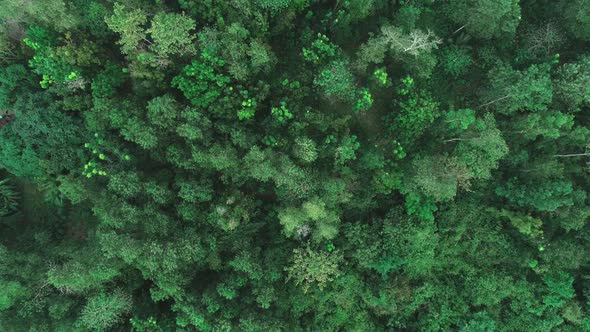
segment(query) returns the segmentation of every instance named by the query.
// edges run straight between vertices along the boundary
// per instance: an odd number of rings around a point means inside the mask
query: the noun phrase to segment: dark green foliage
[[[0,261],[0,331],[565,331],[590,331],[590,211],[587,188],[590,183],[590,73],[588,1],[504,0],[321,1],[311,0],[127,0],[0,0],[0,179]]]
[[[163,96],[154,98],[148,102],[147,109],[147,116],[151,124],[157,127],[164,129],[173,129],[180,114],[180,110],[181,106],[176,102],[172,96],[168,95]]]
[[[445,72],[453,76],[453,77],[457,77],[464,74],[469,70],[469,66],[473,63],[473,60],[466,50],[459,48],[455,46],[452,46],[443,50],[443,51],[441,64]]]
[[[578,38],[582,39],[586,41],[590,40],[590,9],[589,4],[587,0],[575,0],[566,4],[563,8],[563,14],[565,18],[564,22],[567,30],[574,36]]]
[[[28,77],[26,68],[22,65],[15,64],[0,68],[0,108],[6,109],[10,107],[17,97],[17,93],[23,88],[29,87],[32,80]],[[2,111],[2,114],[4,118],[6,111]]]
[[[533,207],[539,211],[554,211],[559,208],[564,206],[573,205],[576,200],[584,200],[586,195],[584,191],[575,190],[570,182],[560,181],[556,181],[546,182],[539,184],[534,187],[520,182],[516,179],[510,179],[505,185],[496,189],[496,193],[501,196],[507,198],[510,202],[523,207],[528,206]]]
[[[109,12],[107,8],[103,3],[96,1],[84,1],[84,5],[83,9],[85,12],[85,17],[84,22],[88,27],[89,32],[94,35],[102,38],[108,36],[110,32],[106,23],[104,19]]]

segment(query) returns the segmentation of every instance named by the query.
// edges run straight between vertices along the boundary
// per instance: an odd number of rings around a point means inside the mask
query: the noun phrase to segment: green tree
[[[294,153],[297,158],[306,163],[310,163],[316,160],[318,156],[317,150],[317,146],[315,142],[309,138],[303,137],[298,137],[295,141]]]
[[[151,27],[145,32],[149,33],[154,43],[150,45],[150,49],[160,56],[165,57],[172,55],[192,55],[195,51],[193,41],[196,37],[190,33],[195,29],[196,23],[192,18],[183,15],[172,13],[158,13],[153,18],[151,22]]]
[[[533,65],[523,71],[516,71],[509,67],[503,66],[497,67],[491,70],[488,75],[489,85],[482,93],[482,97],[485,102],[478,106],[478,108],[487,107],[502,113],[508,114],[518,111],[539,111],[546,110],[552,101],[553,93],[550,74],[550,65]]]
[[[111,30],[119,34],[121,38],[118,43],[121,45],[121,52],[125,54],[130,54],[137,50],[145,41],[147,35],[144,26],[147,22],[147,16],[142,9],[128,9],[126,6],[116,2],[113,9],[113,15],[104,19]]]
[[[398,102],[400,110],[394,120],[394,131],[404,144],[408,144],[423,134],[439,115],[438,110],[439,104],[433,100],[431,96],[426,90],[416,89],[414,79],[408,76],[400,81],[402,84],[398,91],[402,97]]]
[[[527,139],[530,140],[534,140],[540,136],[547,139],[556,139],[570,131],[574,124],[574,115],[565,114],[560,112],[544,112],[542,113],[528,114],[522,118],[522,119],[515,123],[515,129]]]
[[[508,152],[508,147],[500,130],[496,128],[496,122],[493,116],[488,113],[481,119],[476,120],[461,136],[445,140],[446,143],[457,143],[453,153],[457,160],[466,167],[473,176],[478,179],[489,179],[491,176],[491,171],[498,168],[499,162]]]
[[[157,97],[149,101],[147,107],[147,116],[150,123],[157,127],[164,129],[174,129],[174,126],[180,116],[180,109],[181,107],[172,96],[167,94],[160,97]]]
[[[442,52],[442,59],[441,64],[444,71],[454,77],[457,77],[466,73],[473,62],[472,58],[466,49],[457,47],[453,45],[444,49]]]
[[[327,206],[325,202],[317,197],[302,204],[301,208],[296,208],[290,207],[279,210],[278,218],[283,227],[286,236],[304,239],[311,235],[317,241],[328,239],[333,239],[338,233],[338,226],[340,219],[333,209]]]
[[[458,29],[464,29],[471,34],[478,38],[488,39],[491,38],[499,38],[505,35],[509,36],[514,34],[521,20],[521,12],[519,4],[519,0],[493,0],[489,1],[483,0],[452,0],[448,5],[446,12],[451,20],[458,25]]]
[[[354,83],[354,77],[348,68],[348,63],[344,61],[335,61],[330,63],[320,71],[319,75],[314,79],[314,83],[326,97],[342,101],[351,103],[355,100],[356,94],[356,87]]]
[[[314,251],[308,247],[304,249],[293,249],[293,261],[291,266],[285,268],[289,276],[288,279],[293,279],[296,285],[302,287],[304,293],[308,292],[310,288],[316,286],[321,290],[328,284],[334,280],[334,278],[339,276],[340,272],[338,266],[342,258],[337,252],[325,253],[327,252],[318,252]]]
[[[223,97],[226,92],[226,87],[231,79],[218,71],[224,66],[225,62],[218,58],[207,53],[201,53],[201,61],[193,61],[192,64],[185,67],[181,75],[177,76],[172,80],[172,84],[183,92],[186,98],[195,106],[203,110],[208,108],[219,99]]]
[[[381,27],[380,34],[371,38],[358,49],[355,67],[359,70],[364,72],[370,64],[380,64],[384,62],[387,54],[391,54],[396,59],[398,59],[414,71],[418,76],[425,77],[430,76],[433,68],[436,64],[436,58],[432,57],[432,52],[438,48],[438,45],[442,44],[442,40],[439,38],[430,30],[424,31],[420,29],[416,29],[407,34],[401,28],[389,25],[385,25]]]
[[[576,62],[565,64],[559,68],[556,81],[554,79],[553,88],[555,92],[556,100],[560,103],[556,103],[557,106],[562,105],[566,107],[565,111],[576,111],[590,103],[590,91],[588,88],[588,82],[590,82],[590,57],[585,57]]]
[[[571,34],[577,38],[587,41],[590,40],[590,23],[589,4],[587,0],[576,0],[563,5],[563,12],[565,26]]]
[[[517,178],[512,178],[505,184],[496,188],[496,194],[507,199],[510,202],[521,207],[532,207],[539,211],[554,211],[561,207],[573,205],[576,200],[583,200],[586,196],[585,192],[574,188],[571,182],[560,180],[552,180],[541,183],[533,187],[526,184],[526,182]]]
[[[53,27],[60,32],[76,28],[82,19],[75,13],[74,4],[63,0],[39,0],[41,1],[21,3],[9,1],[2,1],[2,9],[0,12],[0,20],[4,22],[8,21],[21,22],[27,22],[30,24],[40,24]]]
[[[449,129],[454,130],[462,131],[468,129],[471,124],[475,122],[476,118],[474,110],[468,109],[460,109],[455,111],[451,109],[445,115],[444,122],[448,125]]]
[[[132,303],[131,298],[126,294],[121,291],[115,291],[109,294],[100,293],[90,298],[82,310],[80,317],[79,322],[82,327],[94,330],[105,330],[115,325],[125,315],[130,311]]]
[[[458,160],[446,157],[438,156],[424,156],[413,160],[412,165],[414,172],[410,180],[411,186],[414,186],[428,197],[432,198],[435,202],[451,200],[456,195],[458,188],[469,189],[469,182],[474,176],[468,167]]]

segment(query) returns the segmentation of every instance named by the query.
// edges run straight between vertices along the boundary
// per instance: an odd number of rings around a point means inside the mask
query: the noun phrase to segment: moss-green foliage
[[[184,0],[56,0],[0,1],[0,180],[0,231],[0,331],[590,331],[590,235],[588,198],[590,151],[590,71],[588,1],[450,0],[446,1]]]

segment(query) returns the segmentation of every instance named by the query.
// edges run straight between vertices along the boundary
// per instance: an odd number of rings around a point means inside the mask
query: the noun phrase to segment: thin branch
[[[498,102],[507,98],[511,97],[511,95],[509,94],[507,95],[506,95],[497,99],[491,101],[487,103],[478,106],[475,108],[479,108],[491,105],[492,104]]]
[[[559,154],[552,156],[555,157],[569,157],[586,156],[590,156],[590,153],[579,153],[575,154]]]
[[[150,45],[154,45],[153,44],[151,41],[144,37],[145,38],[141,38]]]
[[[460,27],[460,28],[456,30],[452,33],[453,35],[457,33],[463,29],[464,29],[467,24],[464,24],[464,25]]]

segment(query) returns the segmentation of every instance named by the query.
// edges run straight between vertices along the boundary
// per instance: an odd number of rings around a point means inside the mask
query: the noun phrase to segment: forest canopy
[[[590,0],[0,0],[0,331],[486,331],[590,331],[590,172]]]

